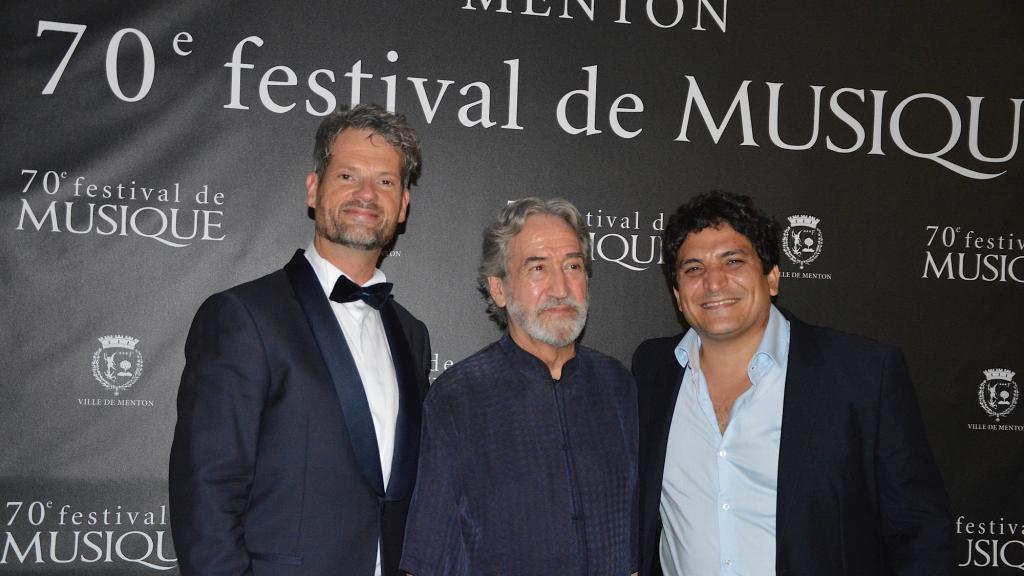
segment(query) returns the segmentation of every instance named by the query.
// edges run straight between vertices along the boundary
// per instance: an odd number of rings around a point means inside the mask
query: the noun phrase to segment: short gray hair
[[[404,115],[391,113],[377,104],[363,104],[350,108],[344,106],[327,116],[321,123],[316,133],[314,153],[314,171],[319,179],[323,178],[330,160],[332,147],[337,136],[347,129],[366,129],[381,137],[400,152],[403,159],[401,178],[404,189],[416,184],[421,171],[421,153],[419,139],[414,129],[407,121]]]
[[[507,274],[508,253],[507,248],[508,242],[521,231],[529,217],[538,214],[555,216],[565,221],[575,232],[580,242],[586,271],[589,277],[592,268],[591,249],[591,239],[583,219],[578,210],[571,202],[560,198],[545,199],[534,197],[529,197],[510,202],[500,210],[495,221],[484,230],[481,260],[478,271],[478,288],[487,304],[487,313],[501,328],[505,328],[508,322],[505,308],[498,306],[491,297],[488,282],[488,277],[495,277],[504,280]]]

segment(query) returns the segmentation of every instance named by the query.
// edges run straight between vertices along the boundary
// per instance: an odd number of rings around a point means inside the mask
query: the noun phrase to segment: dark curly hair
[[[715,228],[725,223],[744,236],[750,241],[761,262],[763,274],[767,274],[780,262],[780,228],[777,222],[754,206],[753,200],[749,196],[715,190],[698,195],[680,206],[670,218],[663,234],[662,246],[665,265],[673,286],[678,286],[677,254],[688,235],[709,228]]]

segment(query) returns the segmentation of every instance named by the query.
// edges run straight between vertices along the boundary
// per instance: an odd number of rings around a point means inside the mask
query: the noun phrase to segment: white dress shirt
[[[790,335],[789,321],[772,305],[767,328],[757,351],[748,364],[748,377],[753,385],[735,400],[725,434],[720,431],[700,363],[700,338],[691,328],[676,348],[677,360],[685,368],[670,428],[664,470],[660,508],[663,525],[659,554],[666,576],[771,576],[775,575],[777,475],[783,404]]]
[[[331,308],[341,328],[358,371],[367,399],[375,431],[384,486],[388,486],[395,443],[396,426],[399,409],[399,391],[392,357],[379,311],[360,300],[347,303],[330,302]],[[345,274],[321,256],[311,242],[305,253],[325,293],[329,297],[338,278]],[[385,282],[386,278],[382,271],[376,269],[372,277],[364,286]],[[376,576],[381,576],[380,545],[378,540]]]

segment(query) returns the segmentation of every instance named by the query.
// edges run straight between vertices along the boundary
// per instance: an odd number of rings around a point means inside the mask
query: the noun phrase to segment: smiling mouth
[[[740,300],[737,298],[726,298],[702,303],[700,308],[707,310],[714,310],[724,308],[735,304]]]
[[[356,206],[342,207],[341,212],[344,214],[360,220],[377,220],[380,216],[379,212],[373,209]]]

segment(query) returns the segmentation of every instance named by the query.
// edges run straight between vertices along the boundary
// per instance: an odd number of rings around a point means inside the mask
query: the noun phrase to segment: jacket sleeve
[[[177,419],[169,463],[169,499],[172,531],[181,574],[250,574],[251,570],[242,521],[253,479],[259,426],[269,382],[267,359],[256,324],[242,302],[230,294],[222,293],[209,298],[196,314],[187,339],[185,350],[186,362],[177,397]]]
[[[891,573],[903,576],[929,576],[952,575],[955,564],[953,553],[954,542],[949,501],[929,445],[918,405],[902,354],[892,347],[884,356],[879,406],[879,423],[876,473],[882,520],[882,534]]]
[[[459,513],[459,463],[457,455],[459,438],[452,415],[446,408],[443,401],[437,401],[440,390],[433,389],[424,406],[418,474],[407,521],[403,551],[400,567],[403,572],[416,576],[442,576],[464,573],[464,553]],[[444,386],[444,376],[435,386]]]

